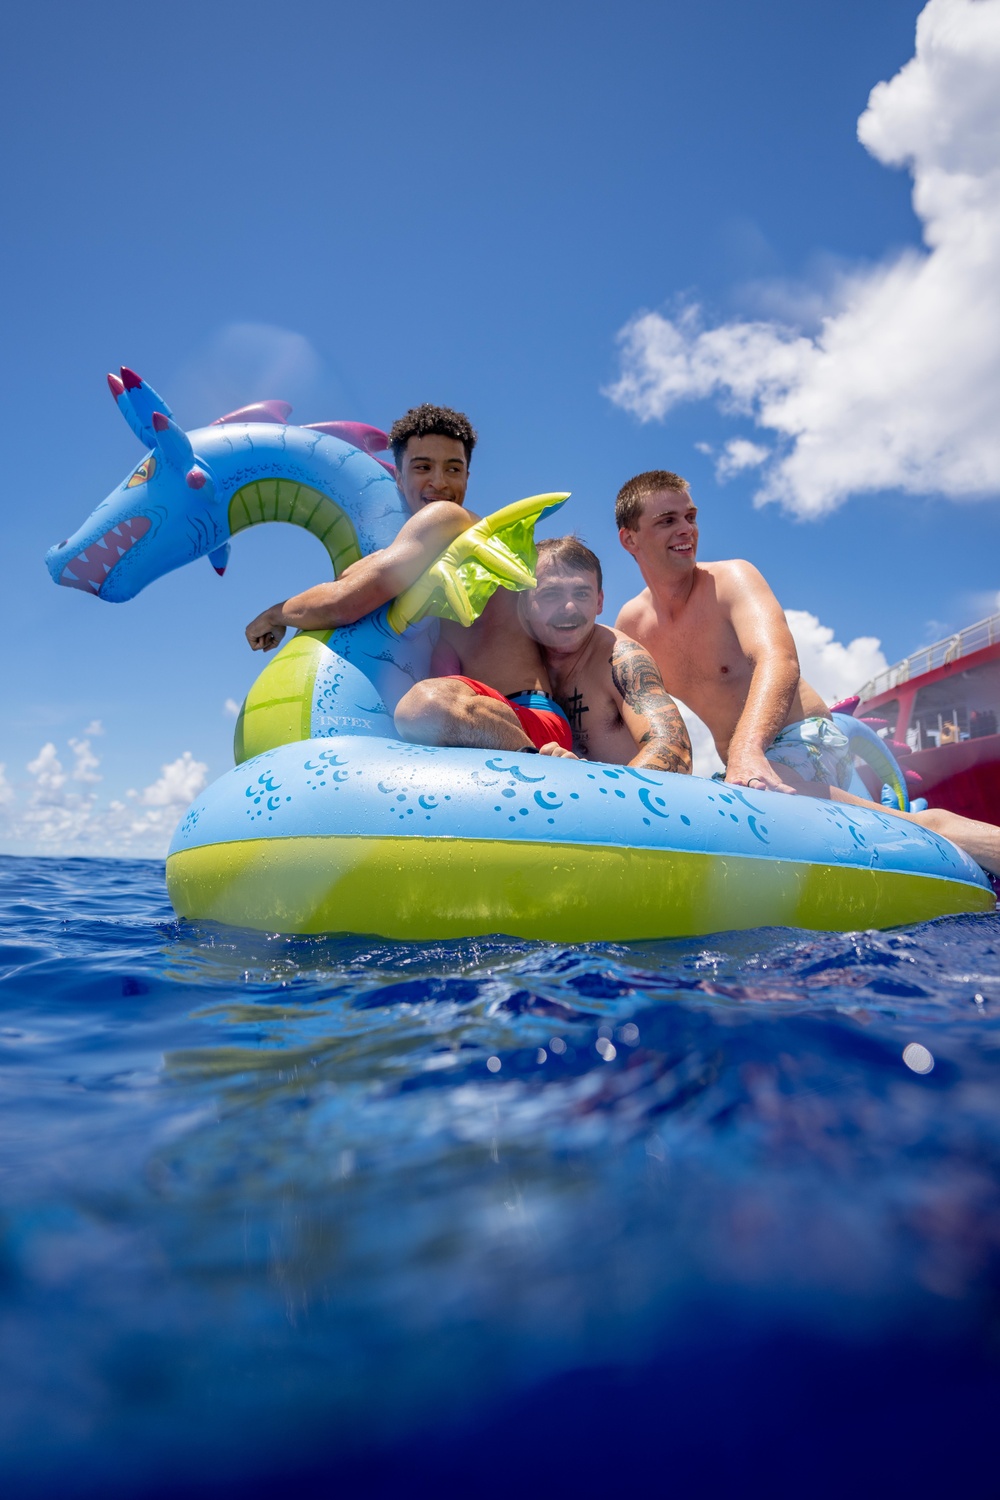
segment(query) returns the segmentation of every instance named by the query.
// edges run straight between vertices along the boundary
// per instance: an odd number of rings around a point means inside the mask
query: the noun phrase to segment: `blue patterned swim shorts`
[[[783,766],[795,772],[805,780],[847,790],[850,786],[854,770],[853,756],[847,738],[830,718],[816,716],[785,726],[765,752],[767,761],[776,767]]]

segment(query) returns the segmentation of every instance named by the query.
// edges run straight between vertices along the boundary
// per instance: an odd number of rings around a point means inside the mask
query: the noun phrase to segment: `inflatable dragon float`
[[[904,924],[947,914],[994,910],[991,885],[973,861],[943,838],[892,815],[631,767],[407,744],[396,735],[392,711],[409,686],[427,676],[439,617],[472,623],[496,588],[534,587],[534,526],[569,497],[546,493],[512,504],[468,529],[403,596],[349,627],[298,633],[268,662],[246,696],[235,731],[235,763],[187,811],[174,835],[166,865],[168,892],[179,916],[284,933],[346,932],[416,940],[497,933],[558,941],[637,940],[776,924],[828,930]],[[125,367],[108,381],[119,409],[146,451],[141,461],[71,537],[52,548],[45,559],[53,581],[111,602],[127,602],[156,579],[205,555],[219,575],[226,569],[232,537],[253,526],[277,521],[305,528],[325,548],[335,578],[355,559],[390,544],[409,516],[378,429],[355,421],[294,426],[285,402],[261,401],[188,433],[177,426],[163,398]],[[905,782],[876,734],[846,719],[854,745],[905,803]]]

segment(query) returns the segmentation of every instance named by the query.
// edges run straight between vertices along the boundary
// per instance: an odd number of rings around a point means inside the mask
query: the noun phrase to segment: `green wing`
[[[569,497],[568,493],[551,493],[530,497],[504,507],[463,532],[404,593],[395,598],[388,612],[388,623],[398,633],[430,614],[469,626],[480,614],[498,586],[517,591],[535,587],[534,569],[537,558],[533,529],[539,520],[561,507]]]

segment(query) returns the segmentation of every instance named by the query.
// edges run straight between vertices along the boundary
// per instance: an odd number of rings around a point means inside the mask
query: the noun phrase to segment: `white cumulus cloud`
[[[5,767],[0,765],[0,807],[4,815],[4,844],[54,855],[93,854],[163,857],[173,829],[184,811],[206,784],[207,765],[186,751],[174,761],[161,767],[161,776],[143,789],[101,804],[92,786],[102,779],[98,773],[99,759],[93,752],[88,737],[68,741],[74,760],[73,773],[67,773],[55,744],[48,741],[26,768],[29,780],[21,793],[7,781]]]
[[[748,469],[761,466],[770,455],[770,449],[763,445],[754,443],[746,439],[736,438],[727,442],[715,465],[716,475],[720,481],[724,481]]]
[[[798,652],[801,674],[827,702],[833,704],[856,693],[859,687],[886,669],[889,665],[881,649],[881,642],[875,637],[858,637],[846,644],[836,640],[833,629],[822,624],[816,616],[804,610],[787,609],[785,615]]]
[[[708,324],[695,304],[672,316],[646,311],[621,330],[621,376],[606,394],[643,421],[659,420],[678,402],[711,398],[724,410],[751,418],[774,442],[756,502],[778,501],[800,516],[814,517],[834,509],[853,494],[886,488],[966,499],[1000,493],[1000,138],[1000,0],[929,0],[917,21],[915,56],[889,81],[876,85],[858,125],[859,140],[880,163],[912,173],[914,209],[922,223],[925,247],[839,277],[828,293],[816,332],[772,319]]]
[[[223,711],[227,716],[238,717],[240,710],[240,705],[236,700],[231,697],[227,697],[223,706]]]
[[[89,738],[71,738],[68,743],[74,754],[74,765],[72,776],[74,780],[89,783],[99,782],[102,778],[97,772],[97,768],[100,763],[99,758],[92,752]]]
[[[40,750],[37,757],[27,765],[27,771],[36,783],[32,794],[33,800],[37,803],[51,802],[59,800],[67,778],[53,742],[47,742]]]
[[[206,764],[195,760],[190,751],[186,751],[177,760],[162,766],[160,778],[139,794],[131,793],[142,806],[159,808],[172,807],[186,807],[205,786],[207,768]]]

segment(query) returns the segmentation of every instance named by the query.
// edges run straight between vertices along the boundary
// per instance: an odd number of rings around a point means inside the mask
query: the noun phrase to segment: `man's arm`
[[[628,764],[687,774],[691,771],[692,752],[687,730],[679,710],[664,689],[659,671],[649,653],[635,642],[626,638],[618,638],[613,648],[611,660],[612,681],[621,699],[622,717],[639,751]]]
[[[280,643],[287,627],[308,630],[328,629],[350,624],[396,597],[413,583],[455,538],[480,518],[452,502],[434,502],[406,522],[390,546],[361,558],[349,567],[338,580],[311,588],[262,612],[246,627],[246,637],[252,649],[268,651]]]
[[[780,605],[761,574],[750,563],[738,562],[727,567],[724,583],[719,592],[720,601],[727,605],[740,648],[753,669],[745,704],[730,741],[727,758],[726,782],[745,786],[759,781],[765,789],[791,793],[795,790],[786,784],[765,758],[764,752],[784,726],[801,678],[796,648]]]

